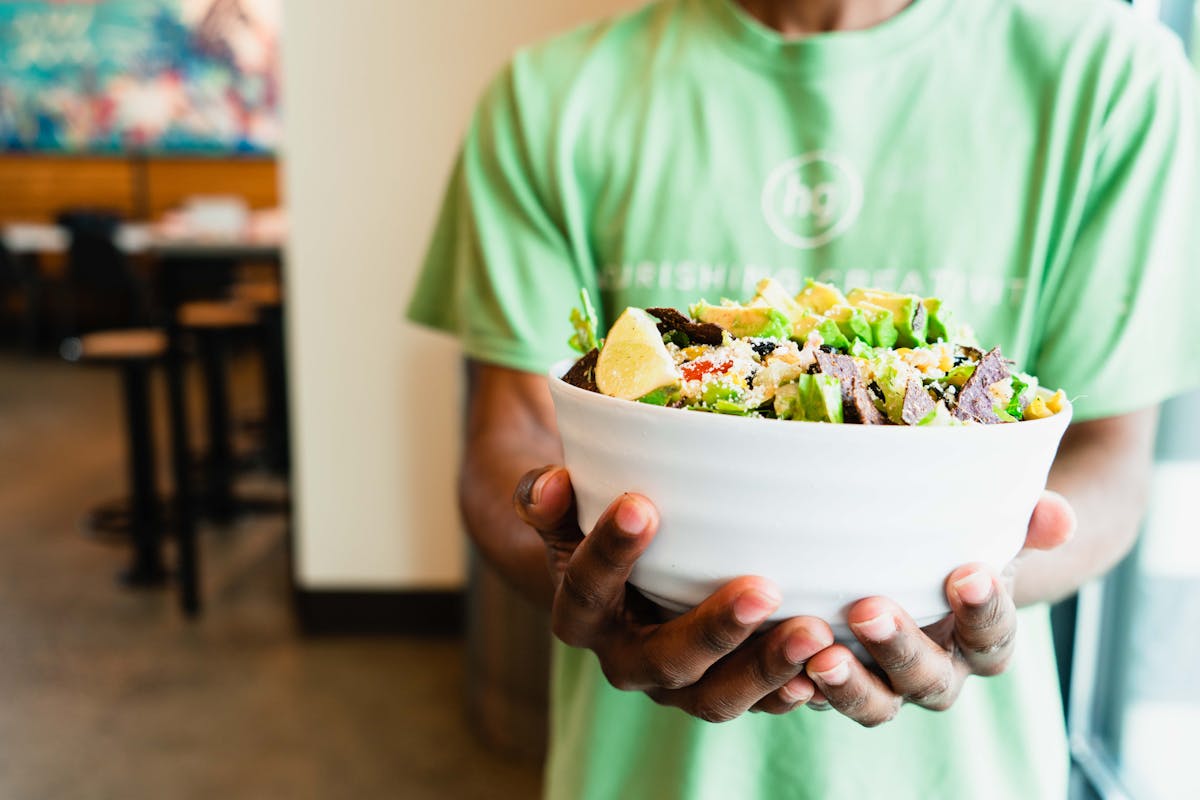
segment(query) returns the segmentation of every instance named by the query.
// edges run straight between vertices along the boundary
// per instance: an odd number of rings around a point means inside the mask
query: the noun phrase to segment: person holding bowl
[[[466,524],[482,554],[529,597],[551,610],[556,644],[546,796],[553,798],[1048,798],[1066,795],[1068,756],[1046,606],[1111,568],[1132,546],[1143,509],[1159,402],[1200,383],[1200,324],[1191,308],[1200,290],[1200,103],[1196,80],[1176,40],[1115,2],[1001,0],[661,0],[637,12],[585,27],[518,53],[491,85],[471,123],[409,312],[411,319],[458,336],[470,361],[469,417],[459,493]],[[763,629],[782,600],[777,587],[757,576],[736,577],[686,614],[667,620],[626,582],[659,525],[653,497],[618,496],[587,537],[577,524],[570,476],[563,463],[545,371],[569,353],[562,319],[583,286],[597,299],[607,325],[626,307],[686,306],[698,298],[742,297],[767,275],[795,290],[803,279],[939,296],[1016,363],[1074,398],[1074,418],[1029,525],[1023,552],[1002,572],[967,563],[945,578],[950,616],[923,629],[886,596],[861,599],[847,612],[851,630],[875,668],[834,639],[827,620],[799,616]],[[797,504],[820,503],[820,481],[854,480],[864,486],[864,514],[888,515],[869,506],[871,480],[920,481],[919,464],[874,464],[865,452],[863,475],[821,476],[817,453],[796,483]]]

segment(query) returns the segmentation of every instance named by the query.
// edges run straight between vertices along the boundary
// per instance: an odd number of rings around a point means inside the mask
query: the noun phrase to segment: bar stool
[[[286,476],[290,473],[290,449],[284,342],[284,328],[282,288],[277,281],[241,281],[232,287],[231,294],[235,301],[254,307],[258,311],[262,344],[263,385],[265,413],[262,425],[264,460],[267,467],[277,475]]]
[[[230,301],[197,300],[181,304],[177,313],[178,326],[195,337],[205,385],[206,425],[208,450],[205,462],[205,511],[213,521],[224,525],[232,520],[237,510],[232,487],[234,468],[234,456],[232,447],[227,370],[232,337],[236,332],[250,329],[258,323],[254,309],[244,304]]]
[[[161,361],[167,349],[167,337],[161,330],[140,328],[96,332],[66,340],[62,347],[62,355],[69,361],[87,361],[119,366],[122,380],[126,421],[128,474],[131,494],[128,515],[128,526],[133,549],[132,565],[119,576],[125,585],[141,587],[158,586],[165,582],[167,575],[163,562],[161,548],[163,517],[156,488],[155,452],[149,394],[149,380],[153,365]]]

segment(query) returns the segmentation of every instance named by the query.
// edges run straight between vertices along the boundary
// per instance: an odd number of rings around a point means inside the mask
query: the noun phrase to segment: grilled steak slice
[[[957,397],[957,403],[953,411],[954,416],[964,421],[971,420],[985,424],[995,424],[1001,422],[994,410],[994,399],[989,391],[990,386],[1011,376],[1011,374],[998,346],[980,358],[973,373],[963,386]]]
[[[911,426],[917,424],[936,409],[934,401],[924,387],[922,381],[914,375],[909,377],[906,387],[901,415],[904,423]]]
[[[838,377],[841,386],[843,405],[843,415],[846,422],[864,424],[887,424],[887,419],[875,406],[868,386],[864,383],[853,358],[820,349],[815,351],[816,364],[821,373]]]
[[[595,368],[599,353],[599,349],[593,348],[576,362],[567,373],[563,375],[562,380],[571,385],[593,392],[599,392],[594,376]]]
[[[654,307],[645,310],[660,321],[658,327],[660,332],[665,334],[670,331],[679,331],[685,334],[693,344],[721,345],[723,338],[723,329],[712,323],[695,322],[674,308]]]

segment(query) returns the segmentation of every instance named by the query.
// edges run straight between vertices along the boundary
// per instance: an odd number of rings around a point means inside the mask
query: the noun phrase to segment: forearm
[[[562,463],[558,447],[536,442],[520,445],[501,437],[488,437],[496,441],[478,441],[468,448],[463,464],[459,490],[460,508],[468,531],[485,559],[527,598],[544,607],[549,607],[553,593],[547,562],[545,545],[539,535],[516,515],[512,501],[514,492],[521,477],[530,470],[550,463]]]
[[[545,545],[540,536],[517,516],[512,498],[524,473],[547,464],[562,464],[562,452],[545,378],[500,367],[469,363],[470,402],[464,455],[460,474],[459,501],[466,528],[485,559],[524,595],[545,608],[550,606],[552,590]]]
[[[1048,480],[1048,488],[1064,495],[1074,508],[1079,525],[1071,541],[1053,550],[1027,552],[1018,565],[1014,597],[1019,606],[1047,600],[1053,602],[1068,596],[1085,583],[1111,569],[1133,546],[1145,508],[1152,457],[1152,445],[1157,422],[1157,408],[1115,419],[1090,422],[1074,426],[1068,431]]]

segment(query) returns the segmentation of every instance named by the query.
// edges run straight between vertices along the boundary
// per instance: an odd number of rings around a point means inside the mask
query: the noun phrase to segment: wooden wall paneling
[[[128,216],[134,213],[134,189],[132,168],[128,159],[119,157],[75,157],[20,155],[6,155],[0,158],[0,221],[50,221],[63,208],[82,206],[110,208]]]
[[[145,162],[148,214],[155,219],[165,211],[177,207],[188,197],[194,195],[235,195],[243,197],[251,208],[271,208],[280,205],[276,164],[273,159],[229,159],[225,158],[199,159],[151,158]]]

